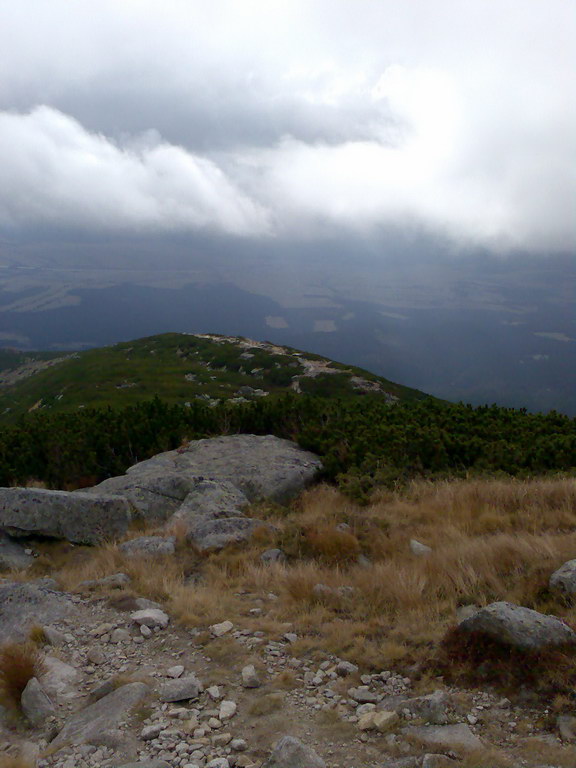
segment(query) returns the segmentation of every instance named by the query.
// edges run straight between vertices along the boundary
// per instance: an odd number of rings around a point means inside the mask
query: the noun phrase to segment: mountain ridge
[[[425,399],[430,396],[354,366],[343,364],[322,356],[269,342],[218,334],[166,333],[79,352],[67,353],[17,353],[4,350],[0,360],[0,421],[8,422],[26,413],[38,410],[60,412],[95,406],[125,406],[155,396],[175,404],[188,403],[197,398],[212,404],[222,401],[239,403],[289,392],[333,396],[377,395],[390,404],[401,401]]]

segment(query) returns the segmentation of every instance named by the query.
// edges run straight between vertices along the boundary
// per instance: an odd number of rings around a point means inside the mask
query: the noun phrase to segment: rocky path
[[[560,740],[542,728],[542,712],[512,704],[494,693],[453,690],[436,679],[433,694],[419,693],[416,681],[389,671],[363,676],[355,666],[331,656],[311,659],[294,656],[290,650],[297,637],[289,631],[275,640],[262,631],[238,630],[227,620],[206,630],[179,628],[155,603],[120,592],[111,597],[82,593],[70,596],[71,612],[65,617],[42,626],[48,643],[43,649],[43,672],[39,675],[40,691],[25,702],[26,718],[13,725],[6,721],[3,733],[5,753],[27,755],[38,768],[69,768],[116,767],[132,764],[193,768],[310,768],[312,756],[332,768],[457,768],[470,753],[485,753],[488,745],[499,748],[493,762],[477,762],[478,766],[555,766],[554,762],[534,762],[522,756],[522,748],[532,742],[543,757],[561,748]],[[272,748],[285,734],[300,740],[306,756],[274,763]],[[46,582],[41,587],[47,596],[54,594]]]

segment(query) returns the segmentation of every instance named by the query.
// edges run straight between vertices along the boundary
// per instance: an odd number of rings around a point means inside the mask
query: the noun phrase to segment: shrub
[[[41,672],[41,663],[36,644],[29,642],[24,644],[12,643],[4,644],[0,649],[0,704],[14,711],[20,710],[20,701],[22,693],[30,680]]]

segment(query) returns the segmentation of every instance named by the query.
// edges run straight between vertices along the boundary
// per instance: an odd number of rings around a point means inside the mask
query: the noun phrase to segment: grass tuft
[[[0,704],[12,711],[19,711],[21,696],[27,684],[33,677],[37,677],[42,670],[42,664],[36,644],[29,642],[24,644],[12,643],[7,643],[0,647]]]

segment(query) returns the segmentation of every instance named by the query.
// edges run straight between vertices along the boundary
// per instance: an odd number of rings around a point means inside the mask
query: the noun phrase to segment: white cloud
[[[105,137],[87,132],[77,121],[45,105],[25,114],[0,113],[0,166],[2,170],[2,182],[0,186],[0,221],[9,226],[20,226],[45,224],[106,229],[182,230],[208,228],[236,235],[262,235],[270,229],[266,213],[231,182],[216,164],[176,146],[165,144],[151,136],[141,138],[131,146],[118,146]]]
[[[0,0],[0,64],[3,74],[0,102],[4,135],[0,149],[2,218],[23,226],[42,221],[104,227],[145,227],[163,230],[204,227],[241,234],[321,232],[341,226],[365,234],[389,224],[429,227],[463,243],[480,243],[496,249],[569,250],[576,241],[576,181],[573,166],[576,131],[576,104],[572,98],[576,21],[571,2],[564,0],[434,0],[211,0],[74,0],[28,0],[24,3]],[[153,129],[163,138],[142,143],[141,136]]]

